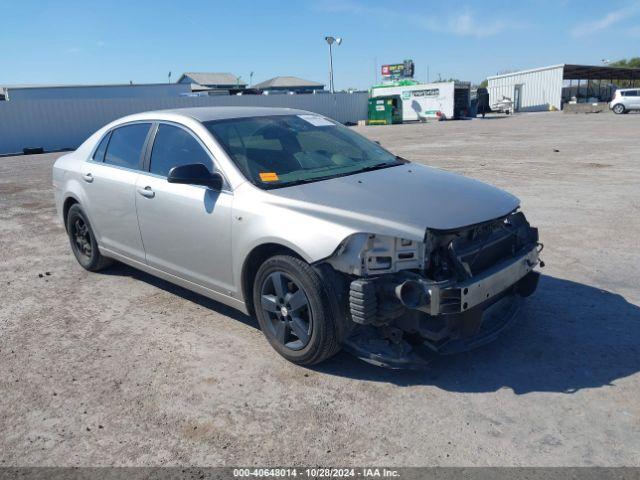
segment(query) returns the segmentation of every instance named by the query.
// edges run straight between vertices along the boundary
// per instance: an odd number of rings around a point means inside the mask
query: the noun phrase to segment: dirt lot
[[[279,358],[262,337],[255,321],[214,302],[121,265],[100,274],[85,273],[72,257],[62,225],[54,212],[50,167],[59,154],[0,158],[0,465],[348,465],[640,465],[640,115],[570,115],[546,113],[492,119],[357,129],[393,151],[412,160],[456,171],[502,187],[518,195],[531,222],[540,227],[546,265],[539,290],[514,328],[496,342],[473,353],[437,359],[428,372],[398,372],[372,367],[342,353],[317,369],[295,367]]]

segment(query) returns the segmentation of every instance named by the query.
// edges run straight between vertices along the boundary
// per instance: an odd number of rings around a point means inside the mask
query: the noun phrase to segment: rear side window
[[[111,138],[108,144],[104,161],[107,164],[134,169],[138,169],[140,165],[141,154],[149,130],[150,124],[147,123],[143,124],[133,124],[117,128],[111,134]]]
[[[631,90],[629,91],[623,91],[622,94],[623,96],[627,96],[632,97],[639,96],[639,92],[636,90]]]
[[[108,142],[110,137],[110,133],[106,134],[108,135],[105,135],[95,152],[94,151],[93,159],[98,162],[103,162]]]
[[[150,161],[150,172],[158,175],[167,176],[169,171],[174,167],[189,164],[199,163],[204,164],[211,172],[213,169],[212,161],[207,153],[193,135],[181,128],[165,124],[160,124],[157,132],[152,150]]]

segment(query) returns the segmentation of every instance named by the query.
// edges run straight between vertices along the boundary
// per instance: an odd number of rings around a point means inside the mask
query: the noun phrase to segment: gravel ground
[[[312,370],[291,365],[275,354],[261,335],[254,320],[217,303],[121,265],[99,274],[85,273],[72,257],[61,222],[54,213],[50,166],[60,153],[0,158],[0,465],[308,465],[469,466],[640,465],[640,244],[640,115],[573,115],[546,113],[439,123],[356,128],[401,156],[485,180],[519,195],[531,223],[540,227],[546,265],[539,289],[513,329],[492,344],[470,353],[437,359],[427,372],[391,371],[364,364],[344,353]]]

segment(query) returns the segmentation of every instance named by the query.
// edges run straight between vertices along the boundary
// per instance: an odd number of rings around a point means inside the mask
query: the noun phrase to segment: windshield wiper
[[[366,166],[355,172],[353,173],[357,173],[371,171],[389,167],[400,165],[402,163],[399,163],[382,162],[372,165]]]
[[[339,177],[344,175],[342,174],[335,174],[333,175],[329,175],[317,177],[305,178],[306,179],[292,180],[292,181],[275,184],[273,184],[273,187],[286,187],[315,182]]]
[[[351,171],[328,175],[295,180],[281,183],[275,183],[266,187],[269,189],[294,186],[302,184],[311,183],[340,177],[347,176],[384,168],[401,165],[409,161],[396,157],[398,163],[382,162],[364,167],[358,170]]]

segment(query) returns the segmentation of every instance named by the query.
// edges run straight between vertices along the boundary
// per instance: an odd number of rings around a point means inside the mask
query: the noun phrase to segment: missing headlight
[[[412,240],[389,236],[364,233],[358,233],[347,238],[333,256],[326,260],[337,270],[346,273],[361,276],[386,273],[393,273],[404,270],[418,270],[424,268],[425,244]]]

